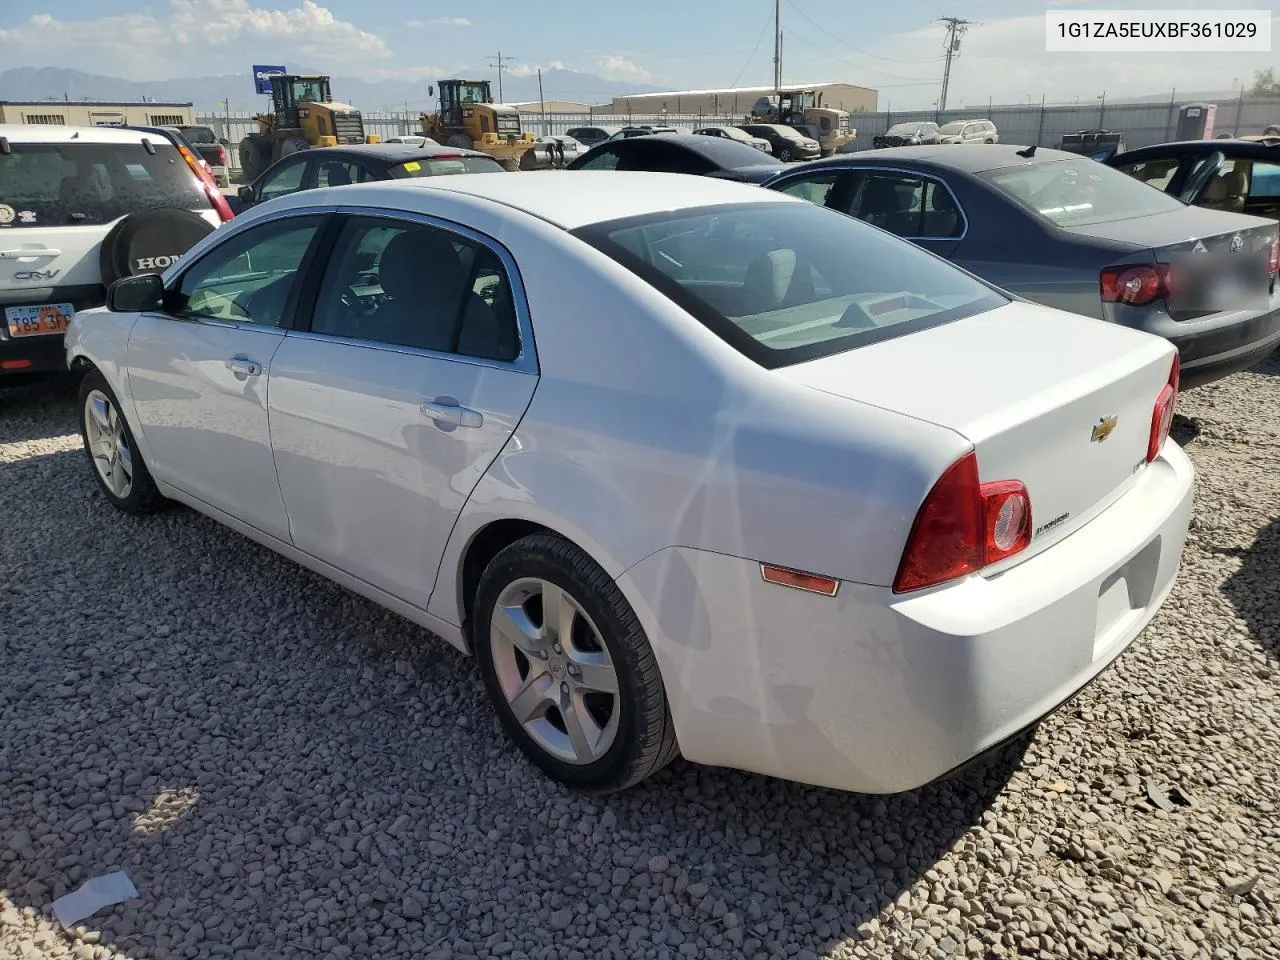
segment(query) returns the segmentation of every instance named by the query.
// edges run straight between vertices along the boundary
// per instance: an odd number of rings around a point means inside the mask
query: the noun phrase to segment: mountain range
[[[255,94],[251,71],[192,78],[140,81],[90,74],[70,69],[46,67],[42,68],[13,68],[0,72],[0,99],[11,101],[68,100],[151,100],[193,103],[198,112],[223,112],[226,99],[232,114],[262,110],[265,98]],[[426,109],[436,101],[426,91],[435,78],[367,80],[363,78],[334,76],[331,83],[334,99],[353,104],[365,112],[416,110]],[[546,99],[587,103],[607,103],[612,97],[661,90],[651,85],[611,80],[591,74],[554,67],[542,72],[542,89]],[[502,96],[507,103],[539,100],[538,77],[504,73]],[[484,68],[463,74],[468,79],[491,79],[495,100],[499,96],[493,70]],[[311,73],[319,71],[291,64],[287,66],[292,72]]]

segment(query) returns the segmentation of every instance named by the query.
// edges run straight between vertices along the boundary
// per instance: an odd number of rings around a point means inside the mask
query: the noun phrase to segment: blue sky
[[[773,0],[648,0],[642,3],[568,3],[497,0],[461,5],[424,0],[11,0],[0,4],[0,62],[7,66],[63,66],[139,80],[240,72],[255,62],[302,63],[337,74],[420,80],[457,72],[487,73],[489,56],[498,52],[519,58],[512,67],[518,73],[559,66],[612,79],[683,89],[771,82]],[[935,18],[953,13],[979,22],[965,39],[952,76],[952,104],[977,105],[988,101],[1053,100],[1146,93],[1180,87],[1185,90],[1226,89],[1279,59],[1275,54],[1125,55],[1045,54],[1043,29],[1044,0],[965,0],[857,3],[846,0],[783,0],[784,72],[788,81],[840,80],[879,88],[882,106],[927,107],[934,101],[941,72],[942,30]],[[1046,0],[1050,5],[1092,9],[1244,7],[1249,1]]]

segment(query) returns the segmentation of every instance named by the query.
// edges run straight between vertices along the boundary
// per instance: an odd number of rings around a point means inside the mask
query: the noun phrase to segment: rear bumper
[[[70,303],[78,311],[103,305],[105,301],[103,288],[99,285],[75,286],[44,288],[0,293],[0,376],[63,371],[67,369],[63,334],[53,334],[10,339],[4,307],[43,304]]]
[[[617,581],[641,619],[658,656],[682,753],[691,761],[738,768],[837,789],[892,794],[927,784],[1015,736],[1072,697],[1123,653],[1155,614],[1174,584],[1191,512],[1194,469],[1179,447],[1171,443],[1118,502],[1073,535],[1025,562],[989,578],[978,576],[902,598],[885,588],[844,582],[834,599],[762,583],[757,562],[686,548],[668,548],[634,566]]]

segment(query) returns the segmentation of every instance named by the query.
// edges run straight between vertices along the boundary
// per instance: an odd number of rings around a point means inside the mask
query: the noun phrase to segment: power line
[[[773,17],[767,16],[760,32],[749,56],[743,66],[729,86],[735,87],[752,62],[756,54],[766,32],[772,20]]]
[[[497,68],[498,86],[498,103],[504,102],[503,93],[503,78],[504,64],[518,60],[518,58],[509,56],[505,56],[499,51],[496,55],[492,55],[489,59],[489,66]]]
[[[853,67],[893,79],[908,81],[908,83],[899,85],[924,85],[912,77],[891,74],[883,71],[858,64],[839,54],[833,52],[815,43],[810,39],[797,32],[793,32],[802,42],[824,55]],[[885,87],[896,86],[893,84],[877,84]],[[937,81],[928,81],[929,84]]]
[[[945,59],[945,64],[941,90],[938,103],[938,111],[946,110],[946,103],[953,56],[959,55],[961,39],[968,29],[975,22],[955,17],[943,17],[936,22],[946,24]]]
[[[801,17],[833,39],[854,51],[860,54],[893,63],[907,64],[936,62],[941,61],[943,57],[936,57],[907,60],[885,57],[860,48],[831,33],[829,29],[815,21],[791,0],[787,0],[788,5],[792,7]]]

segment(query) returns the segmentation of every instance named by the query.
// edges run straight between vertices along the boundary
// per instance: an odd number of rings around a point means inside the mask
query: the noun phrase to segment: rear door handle
[[[62,255],[62,251],[54,248],[38,247],[0,250],[0,259],[11,260],[34,259],[44,257],[57,257]]]
[[[420,410],[423,415],[429,417],[439,425],[447,425],[457,427],[481,428],[484,419],[480,412],[460,405],[453,397],[439,397],[434,400],[421,402]]]
[[[249,358],[245,355],[241,354],[225,360],[225,365],[240,381],[250,377],[258,377],[262,372],[262,365],[258,362]]]

